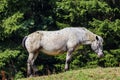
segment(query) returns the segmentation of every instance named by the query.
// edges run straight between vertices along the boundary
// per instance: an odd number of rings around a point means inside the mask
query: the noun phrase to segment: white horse
[[[29,56],[27,62],[27,72],[28,76],[32,75],[31,72],[32,74],[31,70],[33,70],[33,74],[35,73],[37,69],[36,69],[34,65],[34,61],[35,61],[38,55],[39,51],[40,51],[49,55],[56,55],[61,54],[65,52],[67,52],[65,66],[65,70],[68,70],[69,69],[69,65],[72,54],[72,53],[76,48],[77,46],[82,45],[91,45],[91,47],[98,55],[98,57],[102,57],[103,55],[103,41],[102,37],[99,36],[91,32],[85,28],[81,27],[75,27],[77,28],[69,27],[71,28],[66,28],[56,31],[38,31],[34,32],[29,35],[25,37],[24,38],[22,42],[22,44],[27,50],[29,54]]]

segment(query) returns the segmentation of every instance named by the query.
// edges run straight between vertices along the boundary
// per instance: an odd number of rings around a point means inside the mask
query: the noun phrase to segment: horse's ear
[[[97,42],[99,39],[97,35],[96,38]]]

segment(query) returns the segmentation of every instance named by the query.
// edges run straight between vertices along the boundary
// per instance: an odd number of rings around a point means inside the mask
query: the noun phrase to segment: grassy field
[[[120,80],[120,68],[96,68],[92,69],[87,69],[73,70],[57,74],[54,74],[46,76],[34,77],[30,78],[20,79],[21,80]]]

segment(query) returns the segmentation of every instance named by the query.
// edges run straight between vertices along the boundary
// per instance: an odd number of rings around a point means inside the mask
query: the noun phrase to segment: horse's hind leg
[[[35,61],[38,55],[38,53],[35,53],[34,58],[32,62],[33,75],[35,75],[38,70],[36,66],[34,65],[34,61]]]
[[[28,77],[31,76],[31,70],[32,72],[31,68],[32,70],[31,64],[32,66],[32,61],[34,57],[34,54],[33,53],[29,53],[28,59],[27,62],[27,75]]]
[[[32,69],[34,74],[35,74],[35,69],[36,71],[34,64],[34,62],[37,57],[38,53],[29,53],[29,56],[27,62],[27,74],[28,78],[30,76],[32,76]]]

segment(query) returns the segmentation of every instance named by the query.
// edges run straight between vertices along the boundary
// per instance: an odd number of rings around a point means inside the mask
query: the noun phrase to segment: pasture
[[[98,67],[100,68],[85,69],[82,69],[82,68],[78,70],[72,70],[65,72],[62,73],[49,75],[37,77],[28,78],[20,79],[18,80],[120,80],[120,68],[119,67],[109,68],[102,68]]]

